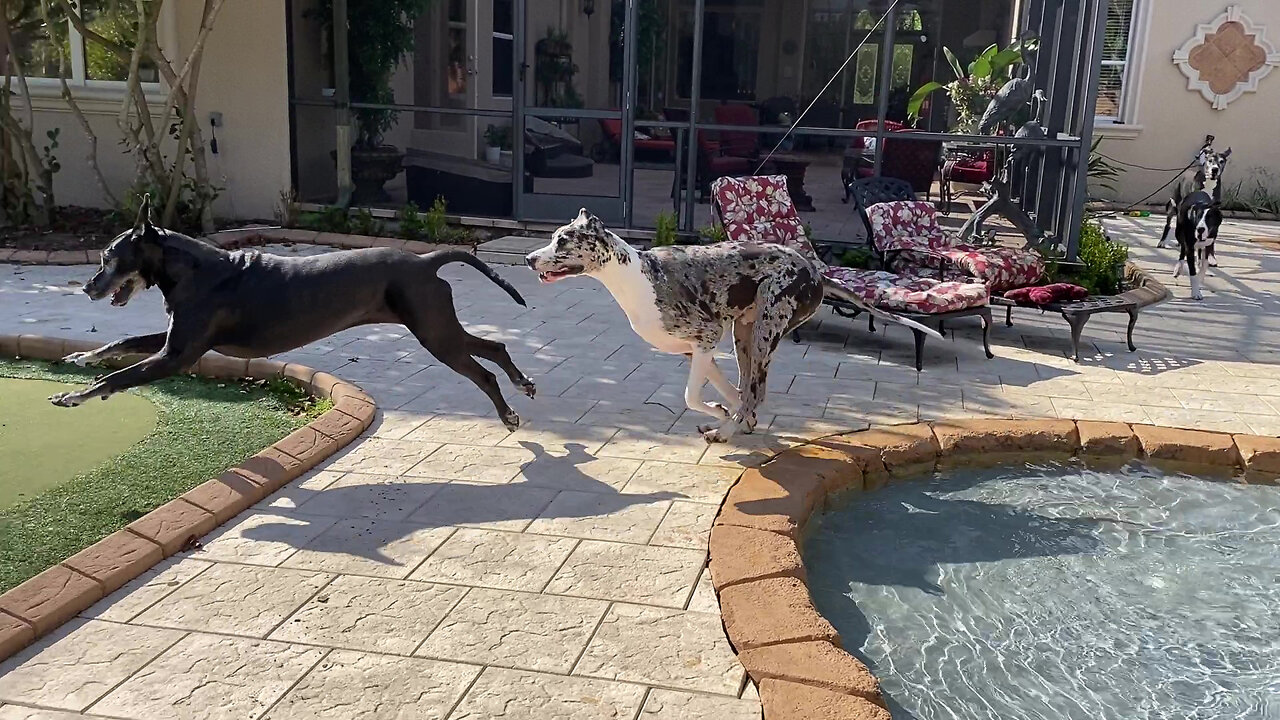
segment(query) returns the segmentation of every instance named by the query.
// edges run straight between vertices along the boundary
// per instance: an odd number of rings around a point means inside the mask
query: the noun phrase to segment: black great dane
[[[70,355],[63,360],[84,365],[117,356],[146,353],[144,360],[101,378],[87,388],[50,397],[53,404],[70,407],[182,372],[211,349],[237,358],[259,358],[292,350],[354,326],[375,323],[402,323],[435,358],[473,382],[489,396],[505,426],[514,431],[521,418],[507,405],[494,375],[477,362],[476,357],[495,363],[526,395],[534,396],[535,384],[515,366],[503,344],[470,335],[457,320],[449,283],[437,277],[438,268],[450,262],[465,262],[486,275],[521,305],[526,304],[515,288],[466,251],[440,251],[421,256],[390,248],[344,251],[295,258],[250,251],[227,252],[205,242],[155,226],[150,216],[150,198],[145,198],[134,228],[116,237],[102,253],[101,267],[83,290],[94,301],[110,296],[112,305],[123,306],[139,291],[156,285],[163,293],[170,323],[167,332],[124,339],[89,352]]]

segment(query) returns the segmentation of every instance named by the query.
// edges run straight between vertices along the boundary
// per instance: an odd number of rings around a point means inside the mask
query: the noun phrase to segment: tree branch
[[[89,142],[89,149],[86,155],[86,159],[100,190],[113,207],[119,207],[119,201],[109,187],[99,165],[97,154],[98,138],[75,98],[66,79],[70,59],[66,47],[59,44],[59,79],[62,91],[62,97],[72,112]],[[41,9],[46,26],[52,26],[49,11],[49,0],[42,0]]]

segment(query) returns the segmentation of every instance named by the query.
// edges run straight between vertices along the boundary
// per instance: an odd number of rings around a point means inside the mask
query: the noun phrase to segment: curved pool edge
[[[286,378],[313,396],[334,401],[331,410],[216,477],[196,487],[12,589],[0,595],[0,662],[6,659],[169,557],[196,544],[197,540],[314,467],[354,441],[372,424],[377,408],[375,402],[358,387],[335,376],[302,365],[262,359],[246,360],[208,353],[190,371],[207,378],[254,379]],[[0,356],[49,361],[98,347],[100,343],[30,335],[0,335]],[[105,363],[111,367],[128,366],[143,356],[132,356]]]
[[[864,664],[842,648],[838,631],[815,607],[810,594],[802,554],[806,525],[835,493],[874,491],[893,481],[919,477],[958,463],[993,465],[1035,458],[1063,460],[1079,456],[1122,462],[1139,458],[1183,468],[1193,467],[1212,472],[1242,471],[1250,478],[1280,477],[1280,438],[1179,429],[1129,423],[1062,420],[967,419],[891,426],[830,436],[784,451],[756,468],[746,470],[729,491],[714,522],[709,543],[709,567],[727,635],[746,671],[758,686],[766,720],[889,720],[877,679]]]

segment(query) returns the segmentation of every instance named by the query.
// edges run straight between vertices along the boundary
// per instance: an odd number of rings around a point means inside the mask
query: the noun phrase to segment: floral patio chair
[[[937,221],[937,210],[932,203],[913,201],[896,201],[873,205],[866,209],[872,238],[878,252],[885,258],[890,270],[906,274],[932,275],[951,280],[973,278],[985,283],[991,293],[1000,293],[1010,289],[1033,285],[1042,280],[1046,271],[1045,263],[1036,251],[1003,247],[980,247],[961,243],[957,237],[943,228]]]
[[[991,358],[987,334],[990,325],[989,292],[983,283],[946,281],[928,277],[911,277],[889,272],[864,270],[826,265],[814,250],[788,193],[784,175],[718,179],[712,186],[713,207],[728,239],[733,241],[780,244],[794,249],[811,262],[823,276],[826,302],[842,313],[851,307],[854,316],[864,311],[873,318],[910,327],[916,336],[916,370],[922,367],[923,345],[926,334],[937,334],[944,320],[963,315],[981,315],[983,322],[983,339],[987,357]]]

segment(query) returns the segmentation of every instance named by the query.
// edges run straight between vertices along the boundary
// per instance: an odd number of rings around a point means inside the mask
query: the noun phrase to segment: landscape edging
[[[376,407],[374,400],[352,383],[298,364],[259,359],[249,361],[208,353],[191,369],[195,374],[216,378],[287,378],[315,397],[333,400],[333,408],[219,476],[192,489],[43,572],[0,595],[0,662],[6,659],[173,554],[195,545],[199,538],[309,470],[359,437],[373,423]],[[0,356],[51,361],[98,347],[99,343],[29,335],[0,335]],[[118,359],[113,365],[126,365],[130,359]]]
[[[813,720],[819,694],[822,720],[890,720],[876,678],[864,664],[841,647],[840,636],[816,608],[806,584],[807,573],[801,560],[807,522],[821,511],[829,496],[846,491],[865,492],[963,462],[1005,462],[1029,458],[1098,457],[1111,461],[1141,458],[1157,463],[1172,462],[1221,472],[1224,468],[1270,477],[1280,473],[1280,438],[1177,429],[1138,424],[1063,420],[1010,420],[977,418],[889,426],[826,437],[785,451],[743,473],[729,491],[714,522],[709,544],[709,567],[729,640],[748,674],[760,688],[765,720]]]

